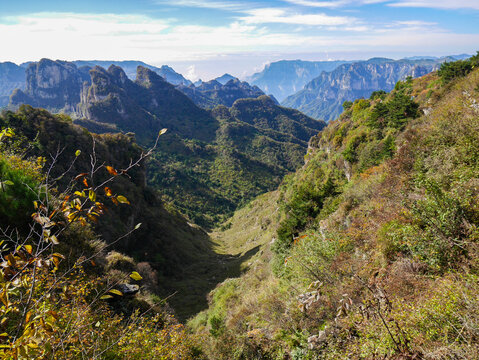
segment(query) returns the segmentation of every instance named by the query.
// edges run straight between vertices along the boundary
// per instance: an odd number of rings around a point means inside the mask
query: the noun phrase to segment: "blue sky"
[[[226,72],[242,77],[259,70],[268,62],[284,59],[322,60],[333,59],[363,59],[375,56],[398,58],[417,55],[441,55],[465,53],[475,53],[479,48],[479,0],[250,0],[246,1],[234,0],[84,0],[80,1],[36,0],[0,0],[0,61],[24,62],[45,57],[56,59],[142,60],[153,65],[169,64],[192,79],[208,79]]]

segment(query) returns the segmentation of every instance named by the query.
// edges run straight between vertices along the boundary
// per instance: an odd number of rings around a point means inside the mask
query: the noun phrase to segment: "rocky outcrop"
[[[295,108],[314,118],[328,120],[335,119],[342,111],[342,105],[345,100],[351,101],[363,97],[368,98],[373,91],[381,90],[392,91],[397,81],[404,79],[408,76],[419,77],[437,69],[440,65],[440,60],[394,60],[379,58],[374,58],[367,61],[363,61],[350,64],[343,64],[331,72],[324,72],[306,85],[304,89],[295,94],[288,97],[282,102],[283,106]]]
[[[236,100],[246,98],[256,98],[265,94],[256,86],[252,86],[246,82],[241,82],[238,78],[233,78],[223,84],[222,82],[216,80],[212,80],[208,82],[202,82],[197,85],[183,86],[179,86],[176,88],[182,92],[194,101],[195,104],[203,108],[210,109],[220,105],[231,107]],[[227,79],[226,75],[224,75],[222,80]]]
[[[216,122],[207,112],[199,108],[185,95],[179,91],[154,71],[148,68],[139,66],[137,70],[136,81],[131,81],[120,67],[113,65],[106,70],[98,66],[90,70],[91,85],[84,85],[81,94],[81,101],[77,107],[77,113],[80,118],[85,118],[98,123],[108,124],[116,126],[119,130],[135,132],[140,141],[155,135],[159,129],[166,127],[170,131],[187,138],[210,138],[215,135],[203,128],[214,129]]]

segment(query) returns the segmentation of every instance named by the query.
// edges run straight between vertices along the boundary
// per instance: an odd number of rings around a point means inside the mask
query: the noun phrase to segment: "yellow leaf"
[[[93,202],[97,201],[96,200],[96,194],[93,190],[89,190],[89,199]]]
[[[137,281],[143,280],[142,279],[142,278],[140,274],[138,272],[134,271],[130,274],[130,276],[131,278]]]
[[[114,289],[109,290],[110,293],[120,296],[123,296],[123,293],[121,291]]]
[[[110,299],[114,297],[110,295],[109,295],[104,295],[100,297],[101,300]]]
[[[105,194],[109,197],[111,197],[113,194],[112,190],[108,187],[106,187],[104,188]]]
[[[77,150],[75,153],[76,158],[77,157],[81,154],[81,150]]]
[[[127,199],[127,198],[121,195],[118,195],[120,196],[116,196],[118,197],[116,198],[118,202],[127,204],[131,204],[130,203]]]
[[[38,347],[38,345],[34,343],[31,343],[27,344],[27,346],[33,349],[37,349]]]
[[[162,128],[164,129],[160,130],[159,135],[160,136],[167,132],[167,129],[166,128]]]

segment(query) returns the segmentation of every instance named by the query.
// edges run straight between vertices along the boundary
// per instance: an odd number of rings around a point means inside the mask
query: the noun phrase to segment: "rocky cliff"
[[[80,101],[80,89],[84,86],[84,82],[88,83],[90,79],[88,72],[89,68],[85,67],[78,68],[72,63],[59,60],[55,61],[43,58],[40,62],[29,64],[26,70],[26,85],[24,91],[18,89],[13,92],[10,98],[10,104],[14,106],[20,105],[26,103],[34,106],[46,108],[55,111],[75,112],[76,106]]]
[[[188,97],[177,90],[154,71],[141,66],[137,68],[136,82],[131,81],[120,67],[113,65],[107,70],[100,67],[96,67],[90,70],[91,84],[83,87],[81,94],[81,102],[78,107],[78,116],[98,123],[114,125],[120,130],[135,132],[140,141],[148,138],[155,137],[158,130],[165,127],[182,137],[202,139],[209,139],[213,136],[216,122],[207,112],[197,107]],[[83,122],[85,126],[89,127],[89,123]]]
[[[372,92],[378,90],[391,91],[394,87],[396,82],[409,76],[416,77],[422,76],[438,68],[441,60],[395,60],[380,58],[374,58],[367,61],[358,62],[351,64],[344,64],[330,72],[324,72],[306,85],[304,89],[295,94],[290,96],[283,101],[282,105],[297,109],[314,118],[329,120],[335,119],[342,111],[342,105],[345,100],[349,101],[363,97],[369,97]]]

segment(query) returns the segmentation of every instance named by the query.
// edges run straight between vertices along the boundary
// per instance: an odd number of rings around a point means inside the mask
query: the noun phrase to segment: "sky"
[[[479,50],[479,0],[228,0],[43,0],[0,0],[0,61],[25,62],[45,58],[67,60],[140,60],[158,67],[166,63],[192,80],[208,80],[227,72],[241,78],[263,69],[267,63],[284,59],[321,60],[358,60],[378,56],[398,59],[409,56],[438,56],[467,53],[474,54]]]

